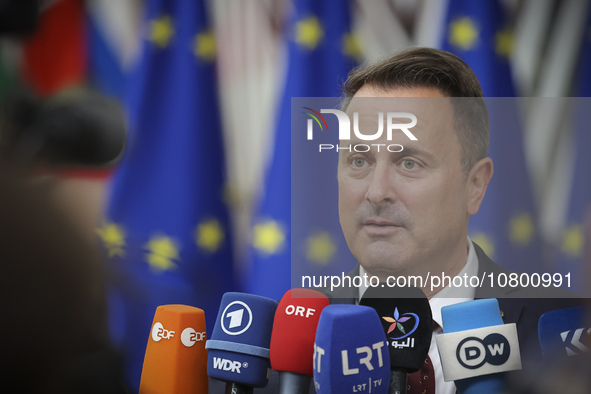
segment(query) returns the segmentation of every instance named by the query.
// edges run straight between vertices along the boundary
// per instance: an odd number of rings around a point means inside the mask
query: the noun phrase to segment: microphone
[[[506,384],[501,372],[521,369],[521,360],[517,332],[515,324],[503,324],[498,299],[480,299],[443,307],[441,311],[444,333],[436,337],[437,344],[441,359],[442,367],[445,381],[454,380],[459,393],[474,394],[480,394],[506,392]]]
[[[390,364],[388,355],[386,338],[378,317],[375,311],[368,307],[357,305],[329,305],[323,310],[319,320],[313,354],[313,369],[314,383],[317,394],[348,393],[361,393],[384,394],[388,393],[388,385],[390,373]]]
[[[272,369],[279,372],[279,394],[308,394],[313,373],[313,364],[314,344],[318,323],[322,310],[331,303],[323,293],[309,289],[293,289],[286,292],[279,303],[274,319],[270,345],[270,358]]]
[[[65,165],[91,167],[99,167],[112,166],[120,159],[125,148],[127,137],[127,127],[122,107],[115,101],[90,90],[75,89],[44,99],[39,98],[29,91],[23,89],[12,92],[2,105],[0,111],[7,119],[5,130],[4,143],[5,154],[17,163],[26,165],[39,162],[61,166]]]
[[[210,377],[227,382],[226,389],[236,394],[245,393],[252,393],[254,387],[265,387],[270,375],[270,343],[273,320],[278,303],[274,300],[264,297],[244,293],[228,292],[223,295],[219,311],[211,337],[205,345],[208,350],[207,373]]]
[[[366,291],[359,304],[374,308],[380,318],[382,328],[386,335],[391,368],[389,393],[406,393],[408,373],[416,372],[422,367],[427,357],[431,341],[433,327],[431,310],[428,300],[421,289],[414,287],[370,287]]]
[[[142,372],[139,393],[171,393],[178,394],[201,393],[206,394],[208,390],[208,379],[206,371],[207,361],[207,353],[205,349],[206,337],[206,328],[204,310],[186,305],[161,305],[156,310],[152,327],[146,350]]]
[[[589,353],[591,346],[591,328],[586,319],[588,315],[585,307],[580,306],[570,308],[551,311],[544,313],[540,318],[538,326],[539,339],[542,352],[545,357],[568,357],[577,356],[582,354]]]

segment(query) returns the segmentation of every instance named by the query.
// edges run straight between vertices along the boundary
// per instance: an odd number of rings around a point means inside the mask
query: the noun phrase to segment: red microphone
[[[139,393],[144,394],[156,393],[193,394],[208,394],[208,389],[206,336],[206,329],[204,311],[198,308],[184,305],[162,305],[157,308],[146,350],[142,372]]]
[[[313,373],[313,357],[315,336],[320,315],[323,309],[330,304],[328,298],[323,294],[317,291],[309,289],[292,289],[287,292],[281,300],[275,314],[270,346],[270,359],[272,368],[279,373],[279,394],[307,394],[309,390]]]

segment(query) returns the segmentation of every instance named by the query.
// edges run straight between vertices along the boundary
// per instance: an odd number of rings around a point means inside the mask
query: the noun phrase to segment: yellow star
[[[509,235],[510,240],[515,243],[523,246],[528,245],[531,241],[535,231],[532,219],[530,213],[524,212],[512,218],[511,219],[509,225],[510,230]]]
[[[495,42],[495,51],[499,56],[503,56],[508,58],[511,54],[513,49],[514,41],[514,36],[513,31],[507,28],[500,31],[496,33]]]
[[[176,259],[178,260],[179,256],[178,246],[174,240],[165,236],[153,236],[145,247],[149,252],[146,260],[150,267],[157,271],[162,271],[174,269],[176,268],[176,264],[171,260]]]
[[[307,253],[306,255],[309,260],[318,263],[318,264],[325,265],[330,262],[336,250],[334,243],[329,233],[324,232],[319,234],[312,236],[307,239]]]
[[[202,249],[210,253],[216,252],[219,248],[225,236],[223,229],[220,223],[217,219],[212,219],[202,223],[198,225],[195,233],[197,246]]]
[[[273,220],[261,223],[254,226],[254,235],[253,246],[260,251],[269,255],[277,253],[283,248],[285,241],[285,233],[277,222]]]
[[[582,255],[584,243],[583,229],[581,225],[575,224],[571,224],[563,233],[563,237],[561,249],[564,254],[574,257],[579,257]]]
[[[488,256],[492,258],[495,252],[494,243],[492,239],[487,235],[483,233],[477,233],[470,236],[471,240],[479,246]]]
[[[453,45],[465,50],[473,49],[478,42],[479,34],[478,28],[471,18],[467,17],[462,17],[451,22],[449,29],[449,42]]]
[[[343,53],[359,62],[362,60],[362,51],[360,43],[358,38],[355,34],[349,33],[345,33],[343,39]]]
[[[155,20],[151,21],[150,26],[150,31],[149,40],[162,49],[167,47],[171,39],[174,34],[174,29],[172,25],[172,19],[168,16],[163,16]]]
[[[124,229],[116,224],[112,223],[106,223],[103,227],[96,230],[97,233],[104,243],[106,248],[108,252],[109,257],[117,256],[121,256],[121,257],[125,255],[123,248],[125,245],[125,233]]]
[[[312,16],[311,16],[296,23],[295,30],[295,42],[306,47],[311,50],[315,49],[322,38],[324,34],[324,32],[317,18]]]
[[[210,30],[202,33],[198,33],[195,37],[194,42],[194,54],[199,58],[205,61],[211,61],[215,59],[217,49],[215,36],[212,30]]]

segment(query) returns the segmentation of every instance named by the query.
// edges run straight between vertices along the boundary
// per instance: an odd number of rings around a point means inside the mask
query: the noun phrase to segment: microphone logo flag
[[[291,315],[304,317],[308,318],[315,315],[316,310],[312,308],[306,308],[302,306],[300,306],[288,305],[285,310],[285,314],[289,316]]]
[[[221,358],[213,357],[213,368],[225,371],[228,371],[232,373],[236,373],[241,374],[241,367],[247,368],[248,366],[247,362],[242,363],[238,361]]]
[[[221,322],[221,327],[224,332],[229,335],[240,335],[247,331],[252,324],[253,316],[251,309],[247,304],[241,301],[234,301],[227,305],[223,312]]]
[[[511,350],[508,340],[502,335],[497,333],[493,333],[488,335],[483,339],[475,337],[470,337],[466,338],[458,345],[456,355],[458,362],[464,367],[470,369],[476,369],[487,363],[494,365],[502,365],[508,360]]]
[[[170,330],[166,330],[160,322],[156,322],[158,323],[155,323],[152,329],[151,337],[153,341],[158,342],[162,339],[170,339],[174,337],[175,331]]]
[[[591,328],[587,329],[584,336],[585,328],[577,328],[579,329],[565,331],[560,333],[562,341],[566,344],[565,349],[568,356],[574,356],[583,353],[589,352],[589,348],[588,346],[591,342]]]
[[[182,331],[181,336],[181,341],[184,346],[188,347],[192,347],[196,342],[200,342],[206,340],[206,332],[198,332],[191,327],[187,327]]]
[[[391,339],[396,340],[403,339],[413,334],[418,328],[420,319],[416,313],[409,312],[402,315],[400,315],[397,306],[394,311],[393,317],[384,316],[382,319],[391,324],[387,330],[387,334],[390,334],[392,331],[397,330],[397,332],[393,334],[402,333],[402,335],[397,337],[388,337]],[[414,320],[414,325],[412,329],[407,332],[402,323],[404,323],[412,319]]]
[[[473,329],[446,333],[436,336],[437,345],[440,356],[445,381],[453,381],[480,376],[521,369],[521,360],[516,325],[512,323],[493,326],[489,326]]]

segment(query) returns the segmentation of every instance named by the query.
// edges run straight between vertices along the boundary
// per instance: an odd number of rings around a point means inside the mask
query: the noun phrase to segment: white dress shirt
[[[434,369],[436,394],[453,394],[457,392],[454,381],[448,382],[444,381],[440,357],[437,348],[435,336],[443,334],[441,313],[441,309],[445,306],[456,304],[462,302],[474,300],[475,290],[473,287],[451,287],[447,286],[441,290],[429,300],[433,319],[439,326],[433,333],[428,354],[431,360]],[[479,262],[473,244],[468,237],[468,255],[466,263],[461,271],[456,275],[462,277],[466,274],[468,277],[477,276]],[[365,292],[368,287],[360,286],[358,301]],[[362,278],[365,272],[361,265],[359,274]]]

